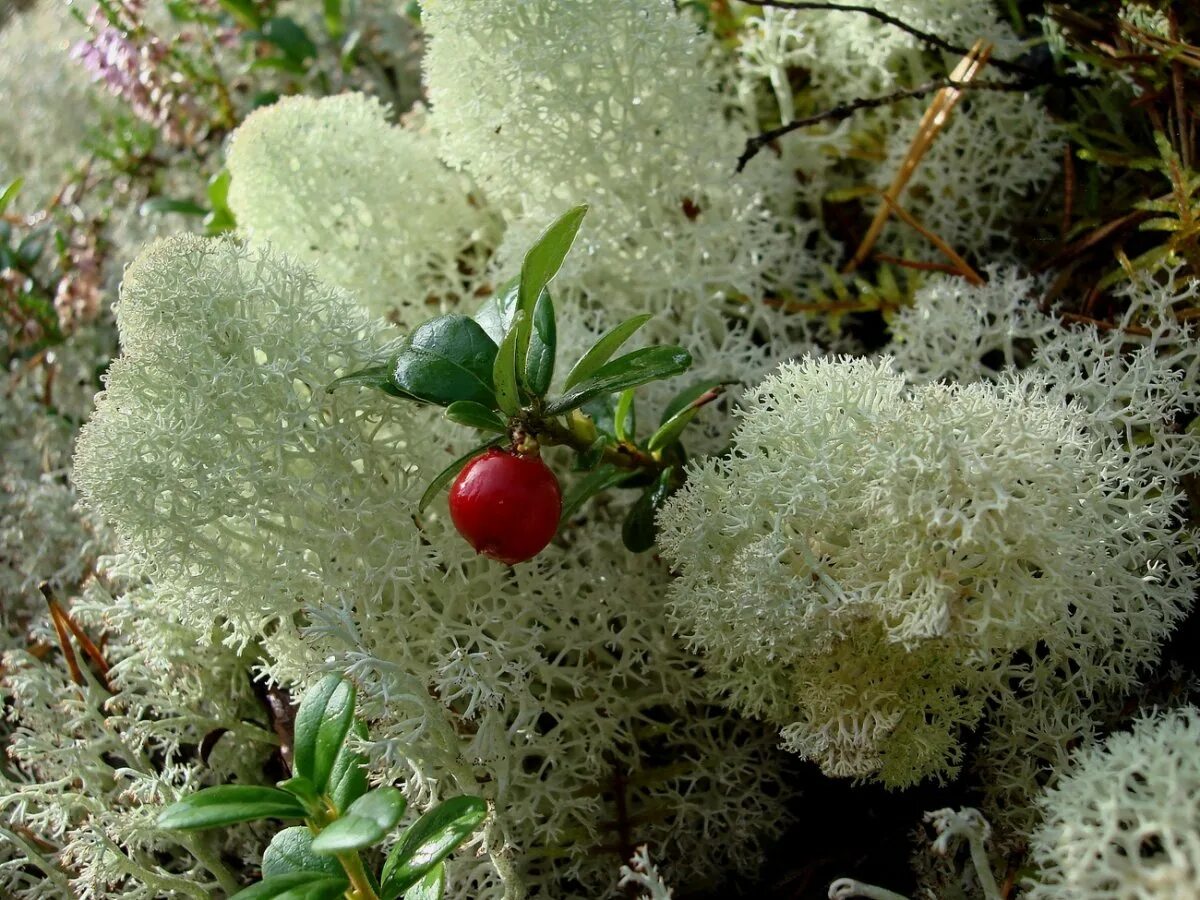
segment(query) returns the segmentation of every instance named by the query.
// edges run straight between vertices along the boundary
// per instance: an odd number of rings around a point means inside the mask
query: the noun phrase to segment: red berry
[[[449,490],[449,509],[454,526],[477,552],[510,565],[530,559],[538,554],[551,540],[556,532],[561,509],[561,493],[557,478],[539,457],[491,449],[470,461],[460,472]]]

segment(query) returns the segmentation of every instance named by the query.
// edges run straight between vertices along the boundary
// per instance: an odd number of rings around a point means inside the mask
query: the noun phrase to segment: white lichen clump
[[[773,283],[791,283],[799,274],[816,272],[815,261],[802,244],[813,225],[783,214],[798,187],[787,171],[765,156],[737,178],[732,170],[749,132],[746,126],[725,119],[708,64],[709,38],[667,0],[566,0],[426,3],[422,16],[429,42],[424,64],[431,106],[430,121],[443,159],[472,175],[509,227],[499,253],[498,269],[511,273],[531,239],[564,208],[583,201],[592,206],[577,248],[560,278],[560,290],[569,285],[592,305],[602,305],[613,316],[705,304],[732,293],[756,298]]]
[[[443,505],[414,520],[418,498],[429,480],[449,461],[457,432],[425,409],[352,387],[327,395],[323,388],[335,375],[367,365],[379,349],[386,326],[285,258],[246,251],[233,242],[180,238],[153,246],[129,269],[117,313],[125,353],[112,367],[97,413],[81,437],[76,476],[90,503],[114,521],[127,550],[118,570],[152,581],[155,600],[201,632],[219,620],[232,643],[262,646],[271,675],[299,689],[330,659],[357,679],[373,740],[367,748],[378,778],[403,781],[420,807],[452,793],[480,793],[496,803],[479,861],[462,860],[455,878],[462,896],[493,897],[505,890],[559,897],[562,883],[609,884],[613,864],[596,849],[613,841],[621,813],[651,822],[639,830],[671,859],[688,859],[687,877],[698,878],[729,862],[753,865],[762,838],[778,830],[785,796],[769,732],[709,705],[696,658],[672,637],[664,610],[665,574],[650,559],[625,552],[615,523],[602,521],[508,573],[474,554],[449,523]],[[722,853],[700,850],[711,833],[729,834]]]
[[[1044,283],[1013,268],[995,266],[986,270],[987,284],[974,287],[958,276],[940,275],[932,277],[915,292],[912,306],[902,309],[890,324],[893,338],[888,350],[899,370],[912,382],[947,381],[965,384],[982,380],[995,380],[1004,371],[1027,367],[1035,350],[1050,340],[1059,331],[1055,318],[1039,311],[1037,305],[1044,291]]]
[[[1072,900],[1083,897],[1104,897],[1116,900],[1189,900],[1200,893],[1200,711],[1191,706],[1141,718],[1129,733],[1119,733],[1078,753],[1055,787],[1046,792],[1039,805],[1045,821],[1032,835],[1031,851],[1039,870],[1027,893],[1031,900]]]
[[[462,299],[468,274],[482,266],[493,229],[465,177],[450,171],[438,160],[431,135],[415,128],[391,124],[385,106],[365,95],[350,93],[320,99],[289,97],[250,115],[236,132],[226,163],[232,176],[228,200],[243,234],[256,243],[267,243],[316,267],[327,283],[343,288],[375,314],[392,313],[402,325],[411,327]]]
[[[1093,655],[1077,678],[1089,684],[1122,674],[1147,647],[1129,648],[1130,619],[1160,635],[1186,604],[1190,570],[1158,562],[1159,536],[1172,534],[1170,500],[1129,494],[1120,451],[1087,431],[1085,414],[1036,381],[908,387],[886,362],[809,360],[783,368],[751,394],[730,457],[694,464],[687,484],[662,512],[662,547],[681,573],[672,586],[672,610],[680,631],[705,652],[707,668],[734,706],[779,726],[786,746],[836,775],[873,776],[894,787],[955,772],[961,753],[959,729],[973,726],[1004,681],[997,678],[1020,649],[1068,666]]]

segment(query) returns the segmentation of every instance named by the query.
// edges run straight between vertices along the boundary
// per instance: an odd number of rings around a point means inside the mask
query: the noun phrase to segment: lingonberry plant
[[[391,785],[368,790],[365,760],[348,738],[367,739],[365,726],[355,715],[355,684],[331,673],[306,693],[296,714],[292,777],[273,786],[227,784],[203,789],[166,808],[159,816],[157,826],[167,829],[198,830],[264,819],[302,819],[305,823],[278,831],[263,855],[261,881],[234,895],[240,900],[279,898],[370,900],[439,900],[446,886],[443,860],[465,841],[488,815],[484,800],[468,796],[452,797],[422,815],[395,843],[378,875],[368,870],[359,852],[380,844],[392,831],[407,810],[403,793]]]
[[[495,435],[451,463],[431,481],[419,505],[421,511],[453,480],[450,507],[455,526],[476,550],[509,565],[532,558],[552,540],[558,523],[594,495],[617,486],[643,491],[626,518],[622,532],[626,546],[637,553],[654,545],[655,514],[669,496],[682,485],[685,455],[680,436],[700,408],[718,397],[724,382],[709,379],[687,387],[667,407],[658,428],[644,442],[636,439],[635,387],[682,374],[691,366],[691,355],[679,346],[650,346],[612,358],[622,345],[652,317],[647,314],[631,317],[602,334],[569,371],[557,396],[549,396],[557,350],[555,309],[547,286],[561,268],[588,209],[583,205],[568,210],[546,229],[525,255],[519,275],[486,300],[474,317],[456,314],[440,316],[417,327],[386,362],[337,378],[327,390],[346,385],[372,386],[396,398],[444,406],[448,420]],[[542,446],[565,445],[576,452],[575,470],[588,473],[561,499],[555,474],[539,459]]]

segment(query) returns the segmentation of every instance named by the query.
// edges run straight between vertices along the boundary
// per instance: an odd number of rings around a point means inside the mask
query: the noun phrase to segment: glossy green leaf
[[[680,412],[709,392],[724,386],[737,383],[736,380],[729,379],[721,380],[707,379],[698,382],[679,392],[670,402],[664,410],[659,424],[664,424]]]
[[[655,518],[659,509],[675,489],[674,480],[675,474],[673,469],[669,468],[661,472],[655,482],[648,487],[630,509],[622,526],[622,538],[626,548],[635,553],[640,553],[650,549],[655,544],[657,533]]]
[[[339,378],[335,380],[326,386],[326,392],[330,393],[341,387],[354,386],[374,388],[395,397],[412,400],[419,399],[397,389],[392,381],[392,366],[388,364],[366,368]]]
[[[347,882],[344,876],[340,879],[315,872],[294,872],[268,878],[237,893],[229,900],[336,900],[344,894]]]
[[[303,27],[293,19],[288,17],[274,17],[264,23],[260,29],[263,40],[279,48],[291,63],[302,64],[317,57],[317,47]]]
[[[556,328],[554,308],[550,294],[547,290],[543,290],[537,300],[533,316],[533,326],[528,345],[525,367],[525,386],[531,396],[542,397],[549,389],[554,372],[556,349]]]
[[[418,882],[469,837],[486,818],[487,806],[481,798],[464,796],[450,799],[424,814],[405,833],[389,854],[383,869],[381,897],[385,900],[393,900]]]
[[[299,800],[291,794],[273,787],[249,785],[221,785],[203,789],[184,798],[163,810],[158,816],[157,826],[164,829],[181,830],[197,830],[268,818],[281,819],[304,818],[306,810]]]
[[[582,204],[569,210],[548,227],[524,255],[519,279],[518,310],[525,313],[527,319],[515,325],[518,335],[518,353],[523,357],[528,351],[531,331],[535,320],[535,305],[546,287],[559,270],[575,239],[588,207]]]
[[[470,317],[459,315],[439,316],[422,324],[407,338],[392,362],[392,382],[395,388],[420,400],[445,407],[458,400],[471,400],[490,407],[496,406],[492,383],[497,351],[496,345],[481,327]]]
[[[678,440],[685,428],[699,411],[700,407],[690,406],[679,412],[660,426],[651,437],[646,448],[652,453]]]
[[[0,214],[6,212],[8,208],[19,193],[23,185],[24,181],[23,177],[19,177],[8,183],[0,193]]]
[[[28,271],[37,263],[45,246],[46,234],[42,231],[29,234],[21,241],[16,250],[16,259],[20,267]]]
[[[497,345],[501,343],[509,330],[516,312],[519,286],[519,279],[513,278],[507,282],[494,294],[486,299],[474,315],[474,319]]]
[[[295,719],[294,770],[297,775],[308,778],[318,792],[324,792],[333,766],[354,718],[356,689],[352,682],[335,674],[329,674],[306,692],[301,702]]]
[[[617,392],[652,381],[674,376],[686,371],[692,363],[690,354],[679,346],[642,348],[610,361],[558,398],[549,402],[545,409],[547,415],[557,415],[579,406],[595,397]]]
[[[234,18],[237,23],[245,28],[254,29],[261,27],[263,20],[254,0],[218,0],[219,5]]]
[[[676,442],[686,427],[703,406],[717,397],[723,389],[721,382],[703,382],[680,394],[669,404],[662,423],[649,440],[647,447],[652,454]],[[681,397],[684,404],[680,407]]]
[[[428,485],[419,502],[418,513],[423,512],[436,497],[440,491],[448,485],[468,462],[487,449],[497,445],[505,439],[505,435],[500,435],[474,448],[455,460],[438,474]]]
[[[604,451],[608,443],[608,436],[600,434],[587,449],[577,453],[575,471],[589,471],[595,469],[603,457]]]
[[[627,442],[634,441],[636,433],[636,411],[634,390],[631,388],[624,391],[619,395],[615,409],[614,418],[615,435],[618,441]]]
[[[519,311],[514,320],[514,326],[508,332],[501,343],[494,362],[493,375],[493,384],[495,392],[495,403],[504,414],[510,416],[515,415],[521,407],[519,387],[518,357],[517,353],[518,331],[516,325],[524,320],[524,314]]]
[[[590,498],[606,490],[616,487],[631,477],[630,470],[606,464],[598,467],[574,484],[563,497],[560,522],[565,522]]]
[[[344,885],[348,881],[339,862],[333,857],[317,854],[312,848],[314,835],[307,826],[294,826],[276,833],[263,855],[262,866],[262,877],[267,878],[299,872],[317,873],[334,878],[340,878]]]
[[[330,38],[336,41],[344,34],[345,24],[341,0],[323,0],[323,16],[326,31]]]
[[[309,811],[323,808],[323,802],[320,794],[310,780],[306,777],[297,775],[281,781],[277,782],[276,786],[296,797]]]
[[[406,802],[402,793],[394,787],[386,786],[372,790],[355,801],[343,815],[321,830],[312,843],[312,849],[318,854],[333,854],[362,849],[375,845],[384,838],[402,817],[406,807]]]
[[[473,401],[457,401],[446,408],[445,417],[458,424],[486,431],[506,433],[508,429],[507,422],[491,409]]]
[[[367,792],[368,786],[366,765],[368,760],[358,751],[351,748],[351,738],[365,741],[368,735],[366,726],[360,719],[355,718],[331,769],[326,791],[338,812],[342,813],[356,800]]]
[[[404,893],[404,900],[441,900],[444,894],[446,882],[444,863],[439,863],[426,874],[423,878]]]
[[[601,336],[569,372],[564,383],[564,389],[568,390],[576,384],[591,376],[595,371],[602,367],[629,338],[653,317],[649,314],[643,314],[629,319],[610,329]]]
[[[189,199],[172,198],[163,196],[157,196],[149,199],[142,203],[139,209],[140,215],[145,216],[152,214],[160,214],[173,213],[186,216],[202,216],[209,212],[207,208]]]

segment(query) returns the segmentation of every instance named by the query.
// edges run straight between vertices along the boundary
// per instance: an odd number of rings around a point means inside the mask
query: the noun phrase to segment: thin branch
[[[1029,79],[1006,82],[991,80],[967,82],[945,77],[910,88],[902,89],[878,97],[862,98],[840,104],[822,112],[786,124],[764,132],[748,139],[743,152],[737,162],[736,171],[741,172],[745,167],[763,148],[779,138],[792,132],[826,121],[842,121],[860,110],[876,108],[891,105],[906,99],[920,98],[943,89],[970,90],[983,90],[1003,92],[1021,92],[1045,85],[1044,81]]]
[[[826,2],[804,2],[789,0],[743,0],[748,5],[759,7],[771,7],[787,10],[849,12],[863,14],[903,31],[932,47],[961,56],[969,54],[969,48],[959,46],[951,43],[933,33],[924,31],[874,7],[851,4],[841,4]],[[1015,62],[997,60],[992,63],[996,69],[1014,74],[1036,78],[1040,77],[1035,70]]]
[[[897,203],[902,193],[936,138],[948,124],[951,113],[962,97],[962,90],[956,87],[945,87],[939,90],[922,117],[908,150],[891,183],[883,194],[884,203],[880,206],[853,256],[843,268],[842,272],[852,272],[865,261],[881,233],[892,211],[893,201]],[[990,58],[992,45],[981,40],[977,42],[952,71],[950,79],[963,84],[977,83],[978,75]]]

